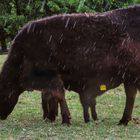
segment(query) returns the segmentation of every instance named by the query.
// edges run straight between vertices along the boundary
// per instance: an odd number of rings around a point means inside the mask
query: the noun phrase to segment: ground
[[[21,95],[18,103],[14,110],[8,118],[8,119],[4,121],[0,121],[0,140],[58,140],[86,140],[125,140],[139,140],[140,136],[140,125],[133,122],[131,122],[126,126],[118,126],[117,124],[119,120],[122,116],[123,111],[125,102],[125,96],[123,86],[123,85],[113,90],[111,90],[102,96],[97,98],[97,109],[99,120],[95,122],[93,121],[87,124],[83,122],[82,108],[80,104],[78,94],[71,92],[67,92],[66,96],[72,117],[72,124],[70,127],[61,124],[61,120],[60,113],[55,123],[45,123],[42,119],[41,100],[39,92],[36,91],[32,92],[26,92]],[[135,105],[134,110],[133,117],[140,117],[140,95],[138,94]],[[2,65],[7,55],[0,55],[0,65]]]

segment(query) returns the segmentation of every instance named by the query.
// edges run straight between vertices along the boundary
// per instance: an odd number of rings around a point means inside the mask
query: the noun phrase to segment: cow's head
[[[15,106],[18,100],[19,95],[17,91],[16,90],[12,90],[9,88],[5,88],[7,89],[0,88],[0,119],[4,120],[5,119],[7,118],[10,113],[11,113]]]

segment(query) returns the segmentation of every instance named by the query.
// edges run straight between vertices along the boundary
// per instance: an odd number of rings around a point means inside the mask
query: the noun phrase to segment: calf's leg
[[[65,98],[65,93],[63,89],[58,89],[56,90],[51,90],[51,94],[49,93],[50,94],[46,93],[48,92],[42,93],[42,103],[43,113],[43,117],[44,119],[48,119],[52,121],[55,121],[56,117],[58,114],[58,102],[60,105],[62,119],[62,123],[65,123],[69,125],[70,123],[70,118],[71,120],[70,114]]]
[[[58,114],[58,102],[56,98],[52,96],[51,92],[42,92],[41,96],[42,98],[42,102],[43,116],[44,121],[45,120],[49,119],[51,122],[55,121],[56,117]]]
[[[48,119],[52,121],[52,122],[55,121],[56,117],[58,114],[58,102],[56,98],[51,98],[49,101],[49,108]]]
[[[65,97],[65,93],[66,92],[62,91],[64,93],[60,95],[62,95],[61,99],[60,97],[59,100],[58,100],[60,104],[60,108],[62,117],[62,124],[66,123],[66,124],[70,125],[70,121],[71,117],[70,114],[67,103]]]
[[[137,91],[137,88],[135,86],[131,85],[124,84],[126,96],[126,102],[124,112],[122,118],[119,123],[119,125],[127,125],[128,123],[131,119],[131,117],[132,113],[135,100]]]
[[[53,80],[52,84],[53,86],[51,87],[53,87],[51,91],[52,93],[52,98],[53,96],[55,100],[59,102],[60,106],[61,113],[62,119],[62,123],[65,123],[69,125],[70,123],[70,119],[71,119],[69,110],[67,104],[65,97],[65,92],[63,83],[59,76],[57,78]],[[54,102],[55,103],[53,107],[54,107],[54,111],[53,114],[58,112],[54,112],[57,111],[58,107],[57,108],[57,104],[58,103]]]

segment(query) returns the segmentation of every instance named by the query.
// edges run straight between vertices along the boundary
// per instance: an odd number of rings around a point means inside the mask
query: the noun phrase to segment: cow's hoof
[[[92,116],[92,117],[94,121],[98,120],[97,113],[93,113]]]
[[[51,113],[48,117],[48,119],[52,122],[54,122],[56,119],[56,115],[53,114],[52,116]]]
[[[62,124],[67,124],[65,125],[70,126],[71,124],[70,119],[71,121],[71,116],[67,116],[63,115],[62,120]]]
[[[48,121],[48,119],[47,118],[43,118],[43,120],[46,124]]]
[[[129,121],[130,120],[120,120],[118,124],[118,125],[122,125],[127,126]]]
[[[55,120],[55,118],[51,118],[47,117],[42,119],[47,123],[48,122],[54,122]]]
[[[90,121],[89,117],[88,119],[84,119],[85,123],[89,123]]]
[[[94,122],[95,121],[98,121],[98,118],[97,117],[93,117]]]

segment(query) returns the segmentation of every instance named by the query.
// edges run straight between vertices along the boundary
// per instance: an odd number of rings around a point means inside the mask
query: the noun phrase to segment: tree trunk
[[[49,16],[53,14],[53,13],[49,8],[47,4],[48,2],[48,0],[45,0],[45,5],[44,6],[46,15]]]
[[[21,13],[19,5],[19,1],[18,0],[14,0],[14,4],[16,9],[16,15],[21,15]]]
[[[7,50],[6,39],[4,35],[3,36],[2,35],[0,39],[1,45],[1,51],[3,52],[7,52]]]
[[[1,50],[0,51],[3,52],[7,52],[6,38],[4,30],[1,26],[0,29],[0,42]]]

